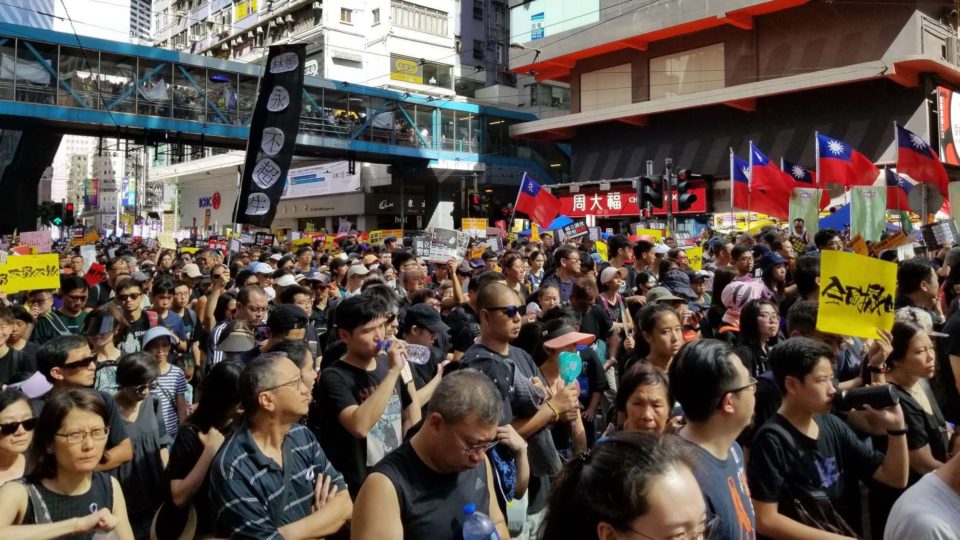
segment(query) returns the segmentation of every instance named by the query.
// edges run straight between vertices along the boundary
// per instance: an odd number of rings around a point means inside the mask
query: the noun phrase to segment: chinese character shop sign
[[[583,217],[589,215],[600,217],[638,216],[640,213],[637,202],[637,194],[635,190],[588,191],[582,189],[580,192],[560,196],[560,214],[570,217]],[[674,201],[674,212],[681,214],[699,214],[706,213],[706,203],[707,193],[706,184],[696,183],[688,192],[696,195],[697,199],[689,209],[681,212],[676,210],[676,204]],[[654,215],[666,215],[666,207],[652,210]]]

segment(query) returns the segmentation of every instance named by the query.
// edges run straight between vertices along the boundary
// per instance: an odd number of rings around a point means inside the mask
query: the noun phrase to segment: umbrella
[[[560,215],[553,220],[548,227],[543,230],[547,231],[551,231],[563,228],[565,226],[570,225],[574,221],[566,215]]]

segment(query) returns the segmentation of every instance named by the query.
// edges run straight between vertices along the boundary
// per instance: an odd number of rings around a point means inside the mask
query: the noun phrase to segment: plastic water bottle
[[[490,518],[485,514],[476,510],[476,505],[473,503],[467,503],[463,510],[466,517],[463,527],[463,536],[464,540],[502,540]]]

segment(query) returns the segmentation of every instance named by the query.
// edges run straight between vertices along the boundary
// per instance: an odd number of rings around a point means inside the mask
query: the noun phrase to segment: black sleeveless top
[[[388,477],[394,486],[398,498],[405,539],[458,540],[463,538],[462,529],[465,517],[463,511],[465,504],[474,503],[479,512],[489,513],[489,495],[485,462],[461,473],[439,473],[428,467],[417,455],[408,440],[386,456],[373,468],[373,472],[378,472]],[[452,451],[463,451],[459,448]]]
[[[47,488],[40,481],[34,482],[25,480],[24,484],[28,491],[35,487],[44,505],[38,508],[34,506],[34,502],[32,497],[28,499],[28,504],[23,525],[61,521],[78,517],[82,517],[106,508],[112,511],[113,505],[113,486],[110,474],[102,472],[94,472],[92,478],[90,489],[85,494],[70,496],[56,493]],[[61,538],[80,539],[85,540],[92,539],[93,532],[85,534],[68,535]],[[50,520],[46,521],[43,517],[48,512]]]

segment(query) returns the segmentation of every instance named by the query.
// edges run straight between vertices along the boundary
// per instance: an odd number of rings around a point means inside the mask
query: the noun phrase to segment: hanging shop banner
[[[58,289],[60,284],[59,254],[47,254],[45,255],[19,256],[12,256],[6,257],[6,263],[0,266],[0,291],[9,294],[27,290],[50,289]]]
[[[612,190],[606,191],[582,190],[577,193],[568,194],[557,196],[560,203],[560,215],[565,215],[572,218],[583,217],[590,215],[602,218],[625,216],[640,216],[640,211],[637,201],[637,193],[633,190]],[[707,212],[707,188],[705,183],[701,181],[690,181],[691,186],[687,193],[695,195],[696,199],[690,208],[679,212],[676,206],[676,191],[671,194],[675,214],[702,214]],[[653,215],[666,215],[667,211],[665,203],[662,208],[652,208]]]
[[[847,252],[828,250],[821,253],[821,282],[816,330],[830,333],[876,339],[878,330],[890,331],[894,321],[894,295],[896,288],[897,264]]]
[[[299,127],[303,89],[305,44],[271,46],[269,52],[251,123],[240,194],[237,203],[237,222],[268,228],[273,221],[278,203],[283,193]]]

